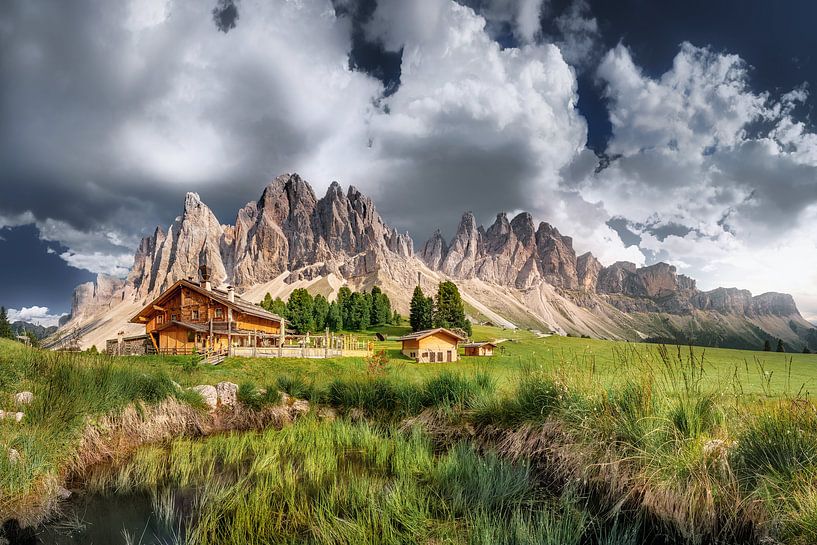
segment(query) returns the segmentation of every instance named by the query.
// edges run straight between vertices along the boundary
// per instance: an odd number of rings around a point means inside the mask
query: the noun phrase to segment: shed
[[[454,332],[444,328],[435,328],[412,333],[399,338],[402,343],[402,353],[418,362],[453,362],[458,360],[458,344],[466,339]]]
[[[480,342],[476,342],[463,345],[465,356],[493,356],[494,350],[496,346],[495,342],[484,341]]]

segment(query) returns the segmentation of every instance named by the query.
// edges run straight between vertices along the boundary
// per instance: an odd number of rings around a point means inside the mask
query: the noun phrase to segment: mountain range
[[[199,264],[206,260],[212,270],[215,285],[231,283],[247,300],[260,301],[266,293],[283,297],[299,286],[332,298],[342,284],[361,290],[377,285],[390,296],[397,309],[406,314],[412,290],[417,283],[430,293],[442,279],[452,279],[459,285],[471,320],[507,327],[524,327],[547,332],[614,339],[678,342],[737,348],[759,348],[767,340],[782,339],[788,350],[817,349],[817,329],[801,316],[791,295],[770,292],[755,296],[746,290],[725,287],[701,292],[692,278],[678,273],[675,267],[664,262],[642,267],[624,261],[605,266],[589,252],[577,256],[571,238],[546,222],[535,223],[531,215],[523,212],[510,219],[502,212],[487,229],[469,212],[464,213],[454,236],[447,240],[439,230],[416,250],[409,233],[400,233],[381,218],[371,199],[352,186],[345,191],[334,181],[323,197],[317,197],[311,186],[296,173],[275,177],[259,198],[240,209],[233,224],[223,225],[194,192],[186,195],[182,214],[166,229],[159,227],[138,246],[130,273],[125,280],[104,275],[75,289],[71,313],[48,343],[57,347],[69,334],[79,337],[81,346],[101,345],[121,331],[131,335],[141,331],[139,325],[126,323],[129,316],[180,278],[196,277]]]

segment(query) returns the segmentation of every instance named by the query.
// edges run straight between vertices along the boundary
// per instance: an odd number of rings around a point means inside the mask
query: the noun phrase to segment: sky
[[[667,260],[705,289],[727,286],[792,293],[805,317],[817,320],[817,130],[814,126],[817,36],[810,26],[817,13],[813,2],[590,0],[159,0],[103,1],[9,0],[0,15],[0,302],[12,315],[51,325],[70,308],[72,287],[101,273],[125,276],[140,238],[179,215],[186,191],[197,191],[225,225],[278,174],[297,171],[321,194],[334,179],[371,195],[385,221],[412,234],[418,248],[436,227],[451,238],[462,211],[470,210],[486,225],[500,212],[528,211],[573,237],[577,253],[592,251],[605,265],[622,259],[644,265]]]

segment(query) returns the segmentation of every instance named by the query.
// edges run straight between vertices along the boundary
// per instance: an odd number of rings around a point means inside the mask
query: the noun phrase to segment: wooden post
[[[286,319],[282,318],[280,324],[279,341],[279,345],[278,356],[279,358],[283,356],[283,347],[285,340],[285,320]]]
[[[253,333],[252,346],[253,350],[252,351],[253,357],[257,357],[257,331],[254,330]]]
[[[324,358],[328,358],[329,356],[329,329],[327,326],[325,330],[324,345]]]
[[[228,323],[228,355],[233,356],[232,337],[231,327],[232,323],[232,310],[231,307],[228,311],[227,319]]]
[[[215,343],[213,333],[213,320],[212,316],[209,316],[209,330],[208,347],[206,351],[208,354],[215,349]],[[208,315],[210,314],[210,310],[208,305]]]

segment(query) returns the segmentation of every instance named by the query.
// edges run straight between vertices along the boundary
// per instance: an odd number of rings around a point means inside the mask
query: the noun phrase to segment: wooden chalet
[[[412,333],[399,338],[402,343],[402,353],[418,362],[453,362],[458,360],[458,343],[467,339],[445,328],[437,328]]]
[[[485,341],[481,342],[476,342],[465,344],[463,346],[465,356],[493,356],[496,344],[492,342]]]
[[[229,285],[225,290],[213,288],[209,281],[209,270],[204,264],[200,269],[203,282],[195,282],[190,279],[180,280],[175,283],[130,319],[132,323],[145,324],[146,335],[158,354],[181,354],[230,352],[239,347],[275,347],[283,344],[282,318],[265,310],[259,306],[241,299]]]

